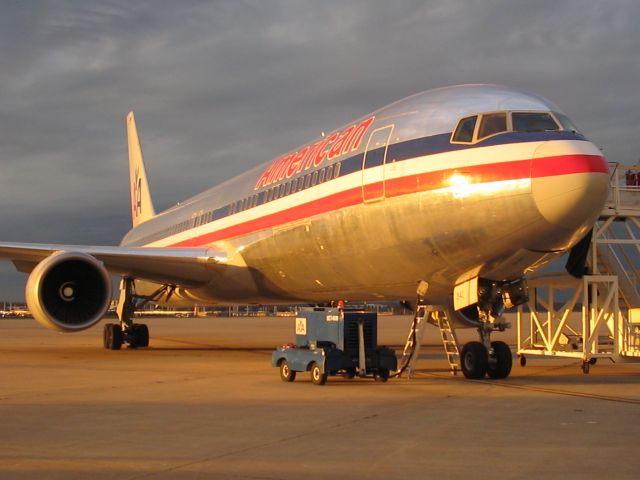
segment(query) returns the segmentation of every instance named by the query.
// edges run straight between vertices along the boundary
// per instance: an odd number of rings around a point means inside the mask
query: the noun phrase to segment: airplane
[[[103,344],[108,349],[149,346],[148,326],[133,322],[133,311],[147,301],[177,305],[254,303],[259,304],[325,304],[338,301],[394,301],[418,298],[417,303],[441,306],[456,327],[478,328],[479,340],[467,343],[461,351],[461,367],[466,378],[506,378],[511,370],[511,351],[505,342],[491,342],[491,333],[508,327],[501,312],[526,301],[525,275],[571,250],[571,274],[584,274],[590,231],[604,204],[608,190],[608,164],[599,149],[586,139],[556,105],[539,96],[506,86],[477,84],[445,87],[419,93],[379,109],[157,214],[154,209],[133,112],[126,115],[132,225],[118,246],[0,243],[0,257],[12,261],[18,271],[29,273],[25,289],[26,301],[35,319],[46,327],[68,333],[90,328],[102,319],[112,299],[111,275],[121,276],[117,310],[119,322],[104,325]]]

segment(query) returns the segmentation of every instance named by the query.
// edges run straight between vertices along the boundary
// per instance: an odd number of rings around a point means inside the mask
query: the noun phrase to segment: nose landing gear
[[[511,307],[527,301],[525,284],[523,280],[502,283],[479,279],[478,299],[477,303],[480,341],[469,342],[463,348],[461,354],[461,368],[465,377],[471,379],[481,379],[487,376],[493,379],[503,379],[508,377],[512,368],[512,353],[510,347],[503,341],[491,341],[491,334],[495,331],[504,331],[510,325],[501,317],[505,307]]]

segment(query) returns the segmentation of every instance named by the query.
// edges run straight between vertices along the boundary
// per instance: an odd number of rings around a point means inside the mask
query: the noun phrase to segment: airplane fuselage
[[[180,303],[240,303],[326,302],[332,300],[389,300],[414,298],[416,285],[422,280],[429,281],[429,299],[435,303],[450,303],[453,285],[468,272],[498,281],[518,278],[564,252],[586,234],[599,212],[607,192],[607,165],[599,150],[573,129],[557,107],[542,98],[505,87],[488,85],[470,85],[433,90],[409,97],[355,121],[169,209],[129,231],[120,245],[128,247],[206,247],[225,252],[226,270],[210,270],[210,280],[177,289],[171,300]],[[154,287],[139,281],[140,291]]]

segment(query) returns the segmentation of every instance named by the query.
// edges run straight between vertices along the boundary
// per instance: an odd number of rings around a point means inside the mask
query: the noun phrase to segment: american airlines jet
[[[124,342],[136,348],[149,345],[147,325],[133,323],[133,310],[146,300],[176,304],[303,303],[325,304],[333,301],[370,300],[385,301],[414,299],[420,284],[422,301],[445,309],[456,326],[478,328],[481,342],[469,342],[462,351],[465,376],[506,378],[511,370],[511,353],[504,342],[490,342],[490,332],[506,328],[501,316],[504,308],[526,301],[524,276],[587,239],[605,200],[608,187],[608,166],[599,149],[587,140],[555,105],[536,95],[498,85],[463,85],[427,91],[408,97],[347,124],[158,214],[153,206],[133,113],[127,116],[132,227],[119,246],[0,243],[0,257],[11,260],[19,271],[30,273],[26,284],[26,302],[35,319],[46,327],[67,333],[86,329],[101,321],[112,299],[111,275],[121,276],[118,309],[119,323],[104,326],[104,347],[118,350]],[[577,252],[578,266],[573,269],[579,275],[587,255]]]

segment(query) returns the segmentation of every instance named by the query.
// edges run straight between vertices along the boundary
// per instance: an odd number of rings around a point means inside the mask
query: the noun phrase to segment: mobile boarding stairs
[[[594,226],[589,257],[589,274],[577,279],[565,273],[533,276],[527,279],[529,294],[528,309],[523,305],[517,309],[517,351],[521,365],[526,365],[526,357],[531,355],[582,359],[582,371],[588,374],[590,366],[600,359],[608,359],[614,362],[640,362],[640,167],[610,164],[610,194],[601,215]]]

